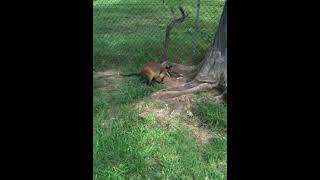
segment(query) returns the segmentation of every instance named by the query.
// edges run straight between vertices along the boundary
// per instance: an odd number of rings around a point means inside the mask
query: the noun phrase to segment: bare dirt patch
[[[196,95],[192,94],[183,95],[178,97],[167,99],[152,99],[154,98],[145,99],[136,104],[136,108],[141,112],[140,115],[144,118],[150,114],[153,114],[161,125],[166,128],[171,128],[177,126],[183,127],[189,134],[199,144],[203,144],[208,143],[211,139],[219,136],[210,130],[205,127],[201,126],[201,122],[197,117],[193,115],[192,110],[193,105],[203,97]],[[209,92],[205,94],[211,97],[215,97],[213,92]]]
[[[117,89],[121,83],[122,82],[122,78],[119,74],[119,71],[115,70],[106,70],[108,71],[98,72],[93,72],[94,84],[94,88],[97,88],[102,89],[107,91],[111,91]]]
[[[139,102],[134,105],[139,110],[141,118],[144,118],[151,114],[155,116],[161,126],[165,128],[173,128],[178,126],[186,129],[190,136],[195,139],[198,144],[204,144],[209,142],[213,138],[219,138],[219,135],[206,128],[202,126],[200,121],[197,117],[193,115],[192,110],[193,105],[197,102],[203,99],[210,100],[214,101],[218,91],[212,90],[211,91],[198,94],[186,94],[176,97],[163,99],[163,98],[150,97],[146,98]],[[110,70],[102,72],[94,72],[94,80],[96,83],[96,88],[100,88],[109,91],[115,90],[117,88],[121,85],[122,79],[117,70]],[[178,78],[173,78],[165,77],[163,83],[168,88],[178,88],[182,85],[186,83],[186,78],[182,77]]]
[[[97,72],[93,72],[93,74],[94,78],[98,78],[96,79],[103,78],[111,78],[117,75],[119,75],[119,71],[115,70],[109,70],[105,71],[101,72],[102,71]]]

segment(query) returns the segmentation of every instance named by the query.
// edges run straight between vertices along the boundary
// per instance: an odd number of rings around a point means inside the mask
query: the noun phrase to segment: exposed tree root
[[[174,90],[164,91],[159,91],[153,94],[152,97],[157,98],[165,99],[170,98],[176,97],[179,96],[186,94],[195,93],[204,92],[214,88],[215,86],[215,85],[207,83],[202,83],[198,85],[190,88],[183,87],[179,87]],[[182,89],[179,89],[180,88]]]
[[[215,97],[214,98],[215,102],[220,103],[227,103],[227,93],[225,90],[225,92],[220,95],[219,95]]]
[[[170,73],[179,74],[182,79],[183,77],[183,80],[179,83],[176,79],[175,81],[172,77],[167,79],[171,79],[166,81],[167,88],[159,91],[153,94],[152,97],[161,99],[165,99],[172,98],[187,94],[203,92],[211,90],[214,88],[218,88],[219,82],[217,81],[212,80],[209,78],[194,78],[193,74],[197,73],[198,67],[199,66],[190,66],[179,64],[173,63],[169,63],[172,67],[170,71]],[[183,82],[183,81],[186,83],[180,83]]]
[[[152,95],[153,98],[163,99],[167,99],[176,97],[187,94],[203,92],[211,90],[218,87],[219,83],[209,78],[203,77],[201,79],[197,78],[191,79],[190,74],[197,71],[197,66],[190,66],[173,63],[171,63],[172,66],[171,73],[173,72],[180,75],[181,80],[173,77],[166,77],[164,82],[167,87],[166,89],[161,90],[157,92]],[[119,76],[119,71],[109,70],[102,72],[94,72],[94,78],[98,80],[101,79],[113,79]],[[216,97],[215,100],[217,102],[226,102],[226,95],[222,94]],[[105,82],[97,82],[95,86],[102,87],[107,83]]]
[[[170,70],[170,73],[172,77],[183,77],[187,79],[188,81],[192,79],[196,74],[198,67],[199,66],[190,66],[174,63],[164,62],[163,65],[168,65],[172,66]]]

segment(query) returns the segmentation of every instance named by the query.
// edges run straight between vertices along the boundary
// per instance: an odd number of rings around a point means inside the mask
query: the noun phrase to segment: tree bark
[[[205,59],[200,63],[196,69],[196,74],[194,71],[194,67],[188,72],[184,72],[184,76],[187,76],[187,74],[195,74],[189,83],[185,84],[180,87],[170,88],[165,91],[161,91],[154,94],[154,96],[166,98],[171,97],[178,96],[183,94],[199,92],[210,89],[215,88],[222,88],[223,93],[219,96],[217,96],[217,100],[226,102],[227,92],[227,1],[226,1],[220,20],[218,29],[213,40],[212,47],[209,49]],[[179,72],[178,65],[173,66],[173,71]],[[182,68],[185,70],[188,68]]]
[[[213,43],[213,47],[210,48],[205,59],[204,60],[201,67],[198,72],[195,78],[195,80],[199,81],[200,82],[205,81],[209,81],[218,82],[220,86],[226,87],[227,85],[227,4],[225,4],[219,24],[218,30],[215,36]]]

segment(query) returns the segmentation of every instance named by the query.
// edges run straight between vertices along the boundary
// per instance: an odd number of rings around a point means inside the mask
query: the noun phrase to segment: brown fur
[[[162,82],[164,78],[167,74],[170,67],[166,66],[162,66],[161,64],[153,62],[150,62],[145,64],[141,72],[142,76],[146,79],[147,79],[149,85],[153,80],[154,80],[160,83]]]

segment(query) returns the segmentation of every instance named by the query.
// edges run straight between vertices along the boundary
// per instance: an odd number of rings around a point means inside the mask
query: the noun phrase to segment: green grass
[[[200,179],[207,177],[211,179],[226,179],[226,141],[219,139],[213,141],[209,144],[200,146],[195,143],[194,140],[186,136],[185,130],[179,128],[168,131],[160,126],[152,115],[145,119],[139,118],[138,112],[134,110],[130,104],[120,104],[117,100],[121,101],[120,94],[115,94],[111,97],[117,99],[110,102],[101,92],[95,95],[94,132],[94,179],[128,179],[129,177],[135,179],[143,179],[147,178],[156,179],[162,179],[167,178],[172,179],[185,178],[189,179],[193,177]]]
[[[135,102],[137,100],[141,99],[146,96],[150,95],[153,92],[160,89],[162,85],[161,84],[157,84],[155,83],[151,85],[150,86],[146,84],[144,79],[139,77],[140,78],[130,78],[130,80],[128,80],[115,92],[112,95],[111,101],[115,104],[119,105],[123,104],[127,104]]]
[[[204,145],[197,144],[182,127],[167,129],[161,127],[153,115],[144,119],[140,118],[133,105],[136,102],[141,100],[163,87],[157,84],[149,87],[141,77],[125,77],[118,87],[114,89],[94,89],[93,99],[94,123],[93,168],[95,180],[118,179],[190,179],[194,178],[199,179],[226,179],[227,141],[222,138],[215,139]],[[182,25],[172,31],[169,58],[179,57],[182,63],[189,63],[192,50],[191,40],[195,13],[195,5],[194,1],[165,0],[166,6],[162,6],[162,0],[157,1],[143,0],[94,0],[94,32],[93,36],[94,68],[97,71],[116,69],[126,72],[138,72],[143,64],[151,60],[158,61],[162,54],[163,37],[166,25],[171,19],[170,6],[182,5],[189,14],[188,20]],[[212,1],[202,1],[201,8],[202,15],[200,20],[201,30],[198,41],[198,52],[195,63],[203,58],[207,49],[212,41],[224,3],[219,0]],[[208,127],[225,137],[226,119],[226,107],[205,102],[201,102],[194,108],[194,113]],[[101,82],[95,81],[93,86],[98,86]],[[104,82],[104,86],[108,86],[108,82]]]
[[[135,78],[123,82],[119,89],[112,92],[106,92],[102,90],[96,90],[94,94],[94,162],[94,180],[115,179],[144,179],[148,178],[153,179],[190,179],[194,177],[198,179],[205,179],[206,176],[210,179],[226,179],[227,145],[227,141],[222,139],[216,139],[205,145],[197,145],[194,140],[189,137],[183,128],[172,129],[168,130],[161,127],[152,115],[145,119],[140,118],[137,111],[133,108],[132,103],[139,100],[161,87],[157,86],[148,86],[142,83],[138,84],[139,78]],[[223,106],[219,106],[200,102],[196,108],[195,114],[199,114],[200,119],[206,122],[211,118],[216,122],[224,122],[226,115]],[[224,123],[220,123],[216,128],[225,128]]]
[[[178,58],[181,63],[197,63],[202,60],[208,48],[211,44],[222,11],[223,1],[218,0],[204,1],[201,3],[200,16],[200,30],[197,42],[198,46],[196,56],[192,62],[192,33],[194,29],[196,10],[196,5],[194,1],[188,0],[181,1],[175,0],[167,0],[164,6],[161,0],[151,2],[148,0],[96,0],[94,3],[93,31],[94,47],[94,66],[97,70],[108,69],[118,67],[126,70],[128,64],[133,64],[139,66],[148,61],[152,60],[157,61],[161,59],[165,30],[166,26],[172,19],[170,8],[174,6],[176,15],[180,16],[177,6],[182,5],[189,16],[184,23],[172,30],[171,37],[171,41],[169,51],[169,59],[173,61]],[[135,70],[133,68],[128,70]]]
[[[194,109],[195,113],[201,120],[201,121],[211,129],[214,131],[220,132],[224,132],[227,128],[227,108],[222,104],[217,104],[213,102],[207,102],[203,101],[199,103],[198,103],[196,107]]]

